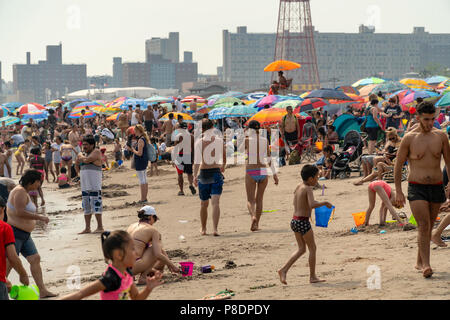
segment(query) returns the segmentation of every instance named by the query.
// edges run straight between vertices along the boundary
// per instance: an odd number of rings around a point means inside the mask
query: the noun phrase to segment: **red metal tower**
[[[320,88],[320,83],[314,39],[314,32],[312,24],[310,6],[310,0],[280,0],[277,34],[274,60],[289,60],[302,64],[300,69],[285,72],[286,78],[293,78],[292,87],[293,91],[306,91]],[[275,72],[272,76],[272,80],[276,79],[277,75]]]

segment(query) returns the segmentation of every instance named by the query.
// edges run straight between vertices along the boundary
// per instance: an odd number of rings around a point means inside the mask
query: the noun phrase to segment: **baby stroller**
[[[363,140],[360,134],[357,131],[353,130],[347,133],[344,138],[344,144],[342,150],[338,155],[332,166],[331,179],[335,179],[338,177],[342,179],[350,177],[352,172],[360,172],[361,158],[363,151]]]

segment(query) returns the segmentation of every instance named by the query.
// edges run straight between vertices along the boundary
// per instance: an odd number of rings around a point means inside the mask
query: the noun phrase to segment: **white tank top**
[[[132,113],[131,121],[131,125],[135,125],[138,124],[137,113],[135,112]]]

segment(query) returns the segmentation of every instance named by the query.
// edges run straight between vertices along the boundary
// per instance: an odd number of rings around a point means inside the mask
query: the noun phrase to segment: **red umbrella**
[[[197,99],[197,103],[205,103],[208,101],[202,97],[193,95],[185,97],[183,100],[181,100],[182,103],[191,102],[195,99]]]
[[[309,99],[305,99],[300,105],[295,108],[294,113],[297,113],[304,112],[319,108],[322,108],[327,105],[327,102],[320,98],[311,98]]]
[[[45,107],[37,103],[27,103],[29,104],[25,104],[18,108],[20,116],[21,115],[30,113],[34,113],[39,112],[46,109]]]

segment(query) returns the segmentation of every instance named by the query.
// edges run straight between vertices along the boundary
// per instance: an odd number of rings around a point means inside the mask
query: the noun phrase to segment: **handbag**
[[[368,119],[369,112],[371,108],[372,107],[368,107],[365,111],[364,116],[365,114],[365,119],[360,127],[360,131],[363,132],[367,132],[366,130],[366,126]]]

